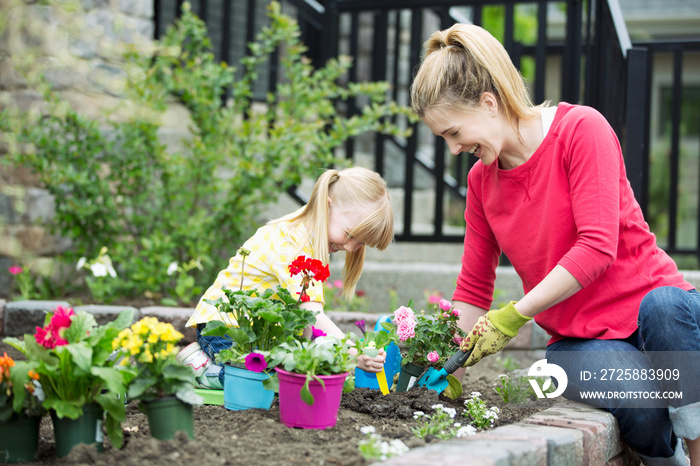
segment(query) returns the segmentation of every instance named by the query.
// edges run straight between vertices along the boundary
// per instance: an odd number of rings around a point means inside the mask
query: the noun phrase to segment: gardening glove
[[[491,310],[484,316],[480,317],[470,333],[463,339],[460,349],[465,352],[473,349],[472,353],[463,366],[467,367],[474,365],[484,357],[498,352],[503,349],[510,340],[515,336],[523,325],[533,318],[524,316],[519,313],[514,306],[515,301],[511,301],[507,306],[497,310]]]

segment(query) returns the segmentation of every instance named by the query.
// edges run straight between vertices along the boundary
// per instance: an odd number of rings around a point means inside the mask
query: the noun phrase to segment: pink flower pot
[[[315,400],[313,405],[307,405],[301,398],[301,391],[306,379],[306,375],[289,372],[279,368],[274,368],[277,372],[279,381],[279,394],[280,420],[286,427],[297,427],[307,429],[323,429],[335,426],[337,418],[343,386],[348,373],[323,376],[318,376],[325,382],[325,388],[318,382],[314,380],[310,381],[309,388]]]

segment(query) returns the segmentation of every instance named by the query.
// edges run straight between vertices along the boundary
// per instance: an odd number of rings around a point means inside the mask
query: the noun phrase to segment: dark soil
[[[83,445],[76,446],[67,457],[56,458],[53,429],[50,417],[44,417],[41,428],[38,461],[30,464],[84,464],[123,465],[226,464],[257,465],[361,465],[368,464],[359,453],[358,444],[365,436],[359,429],[364,426],[373,425],[384,440],[399,439],[412,449],[421,447],[436,439],[418,439],[411,430],[420,422],[413,419],[413,411],[433,412],[432,407],[436,402],[456,408],[459,416],[464,410],[464,401],[469,398],[472,391],[479,391],[489,407],[496,406],[501,410],[496,426],[516,422],[552,405],[554,400],[538,400],[519,405],[505,404],[493,390],[495,377],[505,371],[496,358],[491,356],[468,370],[463,380],[464,395],[455,401],[424,388],[415,388],[403,393],[392,392],[385,397],[377,390],[359,388],[343,396],[336,426],[325,430],[304,430],[285,427],[279,420],[279,408],[276,398],[269,411],[261,410],[230,411],[222,406],[194,406],[196,440],[190,441],[182,431],[173,441],[158,441],[151,437],[146,416],[140,412],[136,402],[130,402],[127,407],[127,417],[123,425],[125,442],[121,450],[114,449],[106,439],[104,452],[98,453],[94,448]],[[521,362],[521,367],[527,367],[535,360],[530,357]],[[15,352],[8,345],[0,344],[0,351]],[[468,419],[463,417],[462,425],[467,425]]]

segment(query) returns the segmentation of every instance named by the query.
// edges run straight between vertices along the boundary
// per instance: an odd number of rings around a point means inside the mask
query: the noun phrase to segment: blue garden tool
[[[459,350],[445,363],[442,369],[438,370],[431,367],[425,372],[415,384],[414,386],[422,386],[437,391],[439,395],[450,385],[446,377],[454,372],[465,363],[471,354],[473,349],[466,352]]]

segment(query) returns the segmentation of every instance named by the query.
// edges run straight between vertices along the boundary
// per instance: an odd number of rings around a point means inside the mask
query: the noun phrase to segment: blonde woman
[[[457,24],[446,30],[435,32],[425,44],[425,56],[411,88],[412,108],[435,134],[444,138],[454,156],[466,151],[479,159],[468,175],[465,242],[462,265],[453,299],[456,307],[461,310],[460,327],[469,333],[461,349],[473,351],[465,365],[469,366],[502,349],[532,317],[551,336],[546,353],[547,362],[562,366],[569,380],[564,397],[581,399],[583,390],[606,392],[606,398],[588,402],[609,410],[617,418],[623,438],[639,454],[645,464],[687,464],[680,437],[686,438],[691,460],[700,462],[700,399],[698,393],[700,342],[700,294],[683,278],[673,260],[657,245],[629,184],[618,139],[604,117],[592,108],[560,102],[557,106],[532,105],[522,78],[499,42],[479,26]],[[491,310],[496,268],[500,254],[505,253],[523,282],[525,297],[500,309]],[[650,401],[643,396],[679,391],[684,399]],[[642,395],[637,399],[627,395],[633,392]]]
[[[245,259],[245,274],[241,289],[264,289],[282,286],[293,294],[301,292],[301,276],[291,276],[288,266],[295,258],[302,254],[328,264],[330,255],[342,251],[346,253],[343,275],[343,294],[347,299],[353,295],[364,265],[366,246],[384,250],[393,242],[393,213],[386,182],[376,173],[360,166],[341,170],[326,170],[315,184],[308,204],[293,213],[270,222],[259,229],[242,247],[251,252]],[[186,326],[197,328],[198,344],[207,357],[201,357],[202,361],[213,360],[217,353],[230,346],[230,341],[219,337],[202,336],[201,331],[209,321],[221,318],[216,309],[205,301],[223,296],[223,287],[236,290],[241,287],[240,276],[242,257],[238,254],[230,259],[228,267],[219,273],[213,285],[204,293]],[[318,311],[315,327],[329,334],[342,338],[344,334],[324,313],[323,285],[314,281],[306,291],[311,301],[300,303],[303,308]],[[357,357],[357,367],[368,372],[378,372],[382,370],[385,354],[373,358],[363,355]],[[223,387],[223,372],[215,365],[207,369],[208,378],[198,378],[205,384],[211,380],[211,372],[216,370],[214,385],[216,389],[216,378]]]

